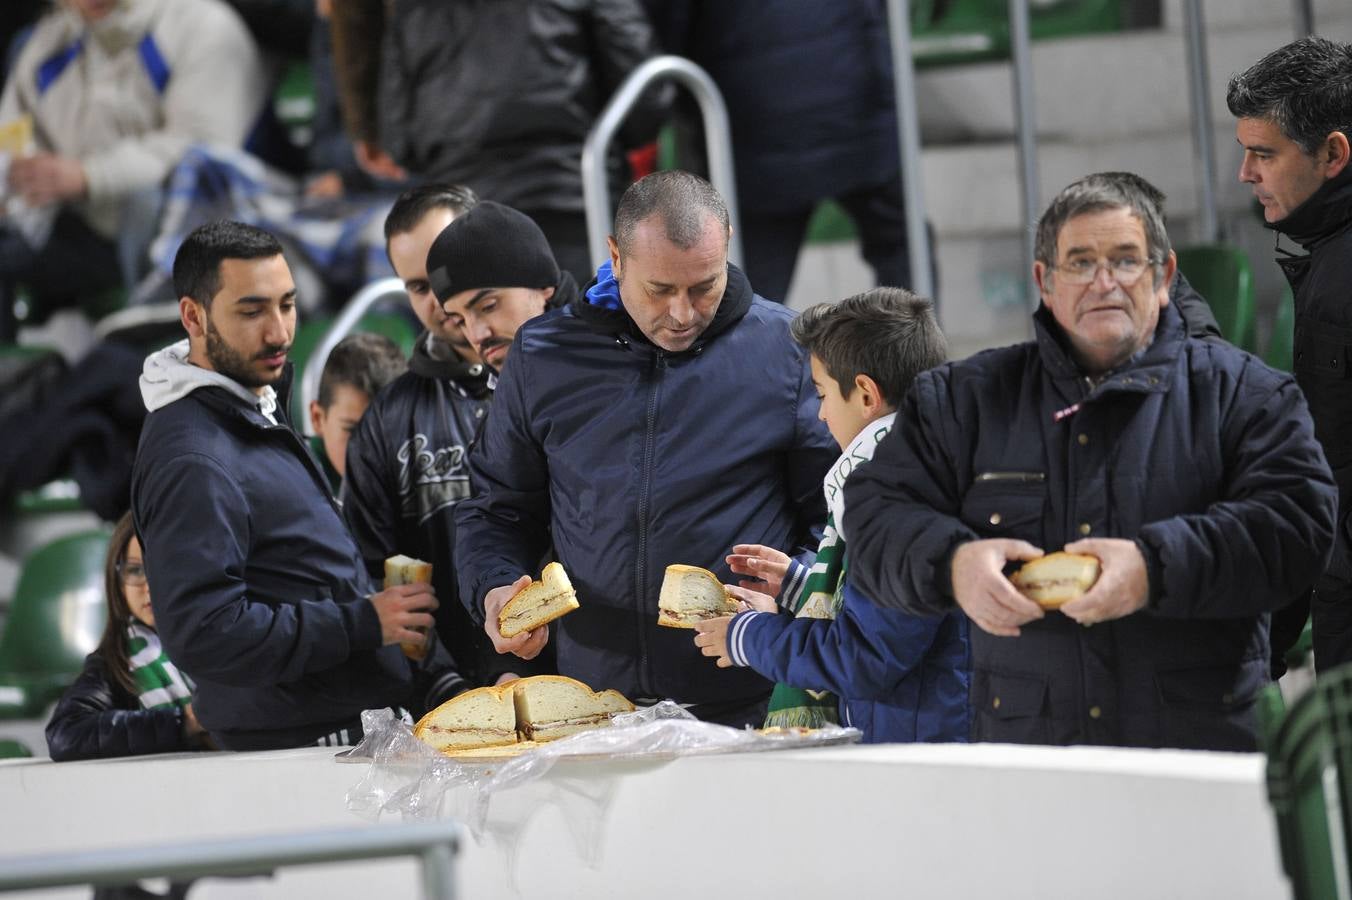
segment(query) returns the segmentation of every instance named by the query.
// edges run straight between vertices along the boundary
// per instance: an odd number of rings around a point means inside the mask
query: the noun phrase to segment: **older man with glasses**
[[[1255,695],[1269,680],[1268,616],[1310,587],[1331,550],[1336,490],[1296,382],[1228,344],[1191,338],[1168,293],[1177,265],[1155,201],[1138,177],[1110,174],[1087,177],[1063,189],[1039,221],[1034,274],[1043,301],[1034,318],[1038,339],[931,370],[917,379],[888,438],[845,486],[844,533],[849,534],[855,587],[878,602],[928,614],[962,608],[972,620],[974,740],[1253,751]],[[1100,573],[1089,589],[1053,611],[1020,594],[1005,573],[1019,563],[1061,549],[1098,558]]]

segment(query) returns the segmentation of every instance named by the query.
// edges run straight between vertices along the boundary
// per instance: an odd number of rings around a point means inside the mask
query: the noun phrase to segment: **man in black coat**
[[[1252,187],[1269,227],[1299,244],[1308,254],[1300,257],[1278,246],[1278,261],[1293,289],[1295,302],[1294,366],[1296,379],[1304,393],[1321,443],[1339,488],[1339,513],[1333,558],[1310,594],[1286,617],[1292,621],[1281,639],[1289,646],[1305,621],[1304,605],[1312,617],[1315,664],[1321,671],[1352,659],[1352,544],[1348,516],[1352,494],[1352,310],[1352,177],[1348,130],[1352,123],[1352,46],[1310,36],[1277,49],[1229,82],[1226,102],[1238,121],[1235,135],[1245,151],[1238,178]],[[1274,640],[1280,638],[1274,622]]]
[[[1268,615],[1308,589],[1329,555],[1337,493],[1295,381],[1226,343],[1191,338],[1167,294],[1177,264],[1156,206],[1128,180],[1091,175],[1063,189],[1039,222],[1034,273],[1044,303],[1035,316],[1037,341],[991,351],[923,373],[905,399],[892,433],[845,485],[844,533],[851,546],[851,579],[876,602],[926,614],[961,608],[972,620],[974,740],[1252,751],[1256,746],[1254,708],[1258,691],[1269,682]],[[1050,612],[1018,592],[1004,573],[1013,564],[1062,549],[1099,558],[1102,572],[1088,592]]]

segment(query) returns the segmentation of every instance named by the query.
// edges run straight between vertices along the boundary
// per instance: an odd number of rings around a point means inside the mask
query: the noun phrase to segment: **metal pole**
[[[455,887],[453,857],[453,845],[435,845],[427,848],[422,855],[424,897],[428,900],[455,900]]]
[[[704,124],[711,183],[721,194],[727,206],[733,231],[729,246],[729,261],[740,264],[742,259],[736,187],[729,122],[726,106],[716,85],[706,71],[691,61],[677,56],[666,55],[651,58],[633,71],[606,105],[584,143],[581,163],[589,248],[594,266],[609,260],[607,238],[611,224],[611,207],[607,168],[608,149],[625,118],[647,88],[659,80],[670,79],[689,89],[699,105]]]
[[[1024,241],[1025,272],[1030,308],[1037,308],[1038,296],[1033,286],[1032,275],[1034,260],[1034,229],[1040,192],[1036,143],[1036,121],[1031,61],[1031,36],[1027,0],[1009,0],[1009,10],[1013,79],[1013,88],[1022,191],[1021,228]]]
[[[1187,42],[1190,99],[1196,174],[1199,180],[1198,189],[1199,215],[1198,240],[1204,243],[1215,243],[1219,236],[1215,187],[1215,156],[1213,123],[1209,90],[1209,71],[1201,0],[1183,0],[1185,35]]]
[[[349,862],[355,859],[384,858],[415,855],[427,859],[429,847],[437,850],[440,885],[452,880],[446,869],[460,844],[462,827],[453,821],[380,826],[368,828],[277,835],[171,845],[132,847],[98,851],[0,859],[0,892],[84,884],[115,886],[153,877],[180,879],[228,875],[243,876],[267,874],[282,866]],[[428,895],[440,900],[451,895],[440,893]]]
[[[921,166],[921,146],[916,103],[916,86],[911,37],[909,0],[888,0],[889,29],[893,61],[894,91],[898,128],[901,181],[905,206],[906,224],[911,280],[910,288],[922,296],[934,298],[934,286],[928,230],[925,221],[926,213]]]
[[[403,282],[399,278],[391,277],[370,282],[349,300],[337,318],[325,332],[312,353],[301,376],[301,398],[303,410],[308,410],[310,402],[317,399],[322,372],[328,357],[335,346],[354,329],[371,306],[383,298],[392,294],[406,295]],[[301,415],[305,435],[310,437],[314,434],[309,415]]]
[[[1294,0],[1295,24],[1295,36],[1299,38],[1313,35],[1315,31],[1313,4],[1312,0]]]

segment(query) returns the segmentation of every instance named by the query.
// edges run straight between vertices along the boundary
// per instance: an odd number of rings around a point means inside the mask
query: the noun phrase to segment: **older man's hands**
[[[1044,555],[1042,550],[1024,541],[1007,539],[982,539],[959,545],[953,554],[951,565],[951,581],[955,598],[960,607],[977,626],[996,636],[1019,636],[1019,626],[1043,618],[1044,612],[1036,603],[1019,593],[1002,571],[1006,563],[1012,560],[1027,561]]]
[[[1100,575],[1093,587],[1082,596],[1060,607],[1060,612],[1086,626],[1125,617],[1146,607],[1149,587],[1147,567],[1138,545],[1132,540],[1112,538],[1089,538],[1066,545],[1066,552],[1094,555],[1099,558],[1101,564]]]

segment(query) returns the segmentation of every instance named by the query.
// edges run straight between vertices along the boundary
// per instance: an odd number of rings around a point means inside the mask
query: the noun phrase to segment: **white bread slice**
[[[513,700],[514,685],[510,683],[496,687],[484,687],[465,692],[447,701],[426,714],[414,727],[414,736],[442,752],[469,748],[512,744],[518,741],[515,707]]]
[[[1100,562],[1096,556],[1059,551],[1029,561],[1009,578],[1020,592],[1046,609],[1054,609],[1081,596],[1091,588],[1099,576]]]
[[[387,558],[384,563],[384,587],[388,588],[399,585],[412,584],[431,584],[432,564],[400,554]],[[430,641],[426,637],[420,643],[401,642],[400,647],[406,656],[415,660],[423,660],[430,648]],[[413,629],[421,632],[425,629]]]
[[[545,675],[516,680],[514,698],[518,728],[524,739],[540,742],[548,741],[609,724],[609,719],[618,712],[633,712],[634,706],[616,690],[593,692],[586,684],[567,677]]]
[[[686,565],[674,564],[667,566],[659,597],[659,625],[680,628],[694,628],[697,622],[719,617],[735,615],[737,608],[736,601],[713,573],[705,569]]]
[[[535,629],[580,607],[575,592],[563,567],[558,562],[550,562],[543,570],[540,581],[532,583],[515,594],[504,606],[499,613],[498,620],[499,632],[505,639]]]

